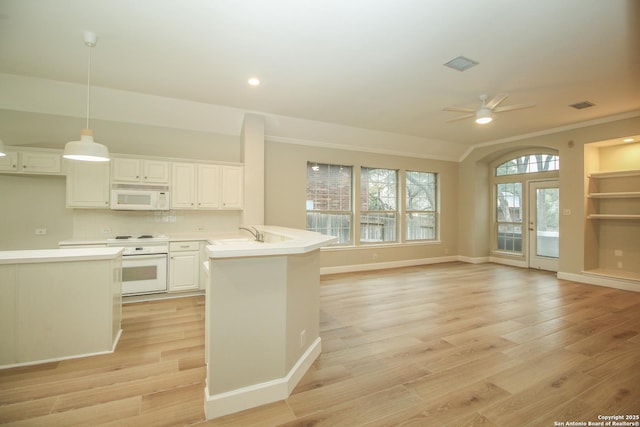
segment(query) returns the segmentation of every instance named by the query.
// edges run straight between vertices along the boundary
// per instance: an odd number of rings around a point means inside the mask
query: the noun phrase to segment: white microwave
[[[170,195],[168,186],[154,185],[143,186],[139,185],[121,184],[113,184],[111,192],[111,202],[110,206],[112,210],[137,210],[160,211],[168,211],[170,208]]]

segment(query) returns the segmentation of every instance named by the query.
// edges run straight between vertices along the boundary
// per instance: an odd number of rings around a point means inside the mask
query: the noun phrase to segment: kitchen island
[[[79,249],[58,249],[7,251],[0,252],[0,369],[18,366],[112,352],[115,348],[121,332],[121,258],[122,248],[83,248]]]
[[[286,399],[321,351],[319,332],[319,249],[336,241],[335,237],[307,231],[270,226],[257,226],[265,241],[259,242],[247,233],[211,241],[207,248],[209,274],[206,283],[205,355],[207,367],[205,395],[205,412],[208,419],[214,418],[271,402]]]

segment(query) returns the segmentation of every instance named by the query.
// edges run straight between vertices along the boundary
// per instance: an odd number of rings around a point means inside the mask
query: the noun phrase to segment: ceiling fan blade
[[[514,104],[496,108],[493,111],[497,113],[500,112],[530,108],[536,106],[536,104],[534,103],[528,103],[524,104]]]
[[[495,96],[486,104],[486,107],[492,110],[494,109],[502,102],[508,97],[508,94],[499,94]]]
[[[462,116],[458,116],[458,117],[446,120],[446,122],[451,122],[467,119],[474,116],[475,115],[475,111],[474,113],[468,114],[466,114]]]
[[[457,112],[468,113],[472,114],[475,113],[475,110],[464,108],[451,107],[447,107],[442,110],[444,111]]]

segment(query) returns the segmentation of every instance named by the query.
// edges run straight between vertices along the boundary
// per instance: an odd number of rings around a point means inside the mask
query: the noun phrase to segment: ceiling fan
[[[442,109],[446,111],[467,113],[464,115],[446,121],[450,122],[460,120],[475,116],[476,123],[481,124],[486,124],[492,122],[494,113],[528,108],[533,107],[537,104],[533,103],[517,104],[499,106],[508,96],[508,94],[499,94],[497,95],[487,102],[488,96],[483,94],[479,97],[482,102],[481,107],[477,110],[454,107],[449,107]]]

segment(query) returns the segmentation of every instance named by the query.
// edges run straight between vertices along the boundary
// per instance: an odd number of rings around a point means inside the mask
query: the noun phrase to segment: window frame
[[[438,241],[440,234],[440,217],[439,213],[440,207],[440,201],[439,197],[440,193],[440,187],[439,182],[440,178],[438,172],[430,172],[411,170],[404,170],[404,206],[405,206],[403,218],[404,240],[406,243],[429,242]],[[433,176],[433,210],[418,210],[409,208],[409,189],[408,176],[413,173],[429,175]],[[409,238],[409,227],[408,216],[414,214],[426,214],[424,213],[433,215],[433,238]]]
[[[360,166],[359,182],[360,188],[358,203],[358,240],[358,244],[363,246],[372,245],[396,244],[402,242],[399,232],[400,228],[400,214],[401,210],[400,205],[399,193],[400,179],[399,181],[400,171],[397,169],[376,167]],[[363,195],[368,193],[368,186],[366,189],[362,178],[363,172],[369,170],[381,170],[393,172],[395,181],[393,188],[394,194],[395,210],[383,209],[374,210],[368,209],[363,209]],[[363,240],[363,231],[362,227],[363,223],[362,218],[367,215],[377,215],[375,214],[392,215],[395,223],[392,229],[394,234],[394,240],[381,240],[369,241]],[[383,234],[387,227],[383,226],[382,230]]]
[[[348,217],[348,237],[347,241],[340,242],[340,235],[330,234],[339,238],[338,242],[333,243],[332,246],[352,246],[354,242],[354,217],[354,195],[355,191],[354,182],[354,167],[351,165],[343,165],[331,163],[315,162],[307,161],[307,176],[305,200],[307,204],[306,209],[306,230],[320,232],[317,228],[309,228],[309,214],[343,215]],[[313,170],[314,166],[323,166],[340,168],[341,171],[344,168],[348,168],[350,176],[348,188],[349,188],[348,201],[349,199],[349,210],[321,209],[308,209],[309,196],[309,171]]]

